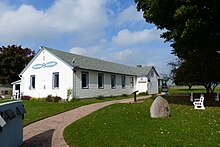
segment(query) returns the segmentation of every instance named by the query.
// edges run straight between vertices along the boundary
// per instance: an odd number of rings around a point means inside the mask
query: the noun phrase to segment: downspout
[[[19,96],[20,100],[23,95],[23,92],[21,92],[21,89],[25,89],[23,87],[23,86],[22,82],[23,84],[22,80],[23,82],[22,78],[22,75],[20,74],[18,75],[21,81],[20,84],[19,94],[20,92]],[[20,87],[22,86],[22,88]]]
[[[72,67],[73,75],[73,79],[72,83],[73,81],[72,86],[73,86],[72,91],[72,99],[76,98],[76,79],[75,75],[76,71],[74,67],[75,67],[75,58],[73,58],[72,61]]]

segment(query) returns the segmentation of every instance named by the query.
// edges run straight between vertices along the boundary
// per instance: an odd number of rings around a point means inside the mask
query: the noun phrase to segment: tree
[[[22,48],[21,46],[13,45],[9,45],[6,47],[4,46],[0,47],[0,83],[3,84],[9,84],[19,79],[18,75],[24,68],[33,57],[34,57],[35,53],[35,52],[30,49],[26,48]]]
[[[170,76],[173,81],[176,85],[179,85],[188,86],[189,89],[191,89],[193,85],[199,84],[201,83],[197,83],[192,80],[196,77],[194,77],[194,73],[192,72],[193,71],[187,68],[190,67],[185,65],[187,64],[182,61],[178,60],[174,61],[170,61],[168,64],[170,67],[171,65],[171,74]]]
[[[176,55],[180,59],[184,65],[180,65],[176,70],[180,72],[188,77],[190,81],[194,82],[198,82],[205,86],[207,93],[215,91],[213,89],[219,84],[220,78],[220,68],[216,68],[220,63],[220,54],[217,53],[220,49],[220,20],[219,22],[220,14],[220,0],[199,0],[201,1],[193,0],[134,0],[137,4],[137,9],[144,11],[144,17],[148,23],[152,23],[156,25],[158,29],[162,29],[165,31],[161,35],[165,40],[165,42],[170,42],[173,49],[172,54]],[[189,74],[193,73],[193,75]]]

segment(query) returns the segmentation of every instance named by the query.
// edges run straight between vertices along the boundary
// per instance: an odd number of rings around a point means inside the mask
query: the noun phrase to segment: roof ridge
[[[120,63],[116,63],[111,61],[107,61],[102,59],[99,59],[82,55],[77,54],[68,52],[66,51],[55,49],[47,47],[41,47],[41,49],[43,49],[47,50],[59,58],[66,63],[71,67],[73,66],[73,62],[72,64],[73,59],[75,59],[74,66],[75,64],[74,68],[78,68],[82,69],[98,71],[113,73],[123,74],[132,75],[148,75],[149,72],[154,66],[137,67],[125,65]]]
[[[86,58],[93,59],[94,60],[98,60],[104,62],[102,61],[107,62],[120,65],[125,66],[132,68],[137,68],[137,67],[126,65],[119,63],[118,63],[111,61],[107,61],[102,59],[94,58],[96,57],[91,57],[83,55],[78,54],[65,51],[57,49],[47,47],[43,46],[45,48],[50,50],[54,50],[60,52],[73,55],[80,56]]]

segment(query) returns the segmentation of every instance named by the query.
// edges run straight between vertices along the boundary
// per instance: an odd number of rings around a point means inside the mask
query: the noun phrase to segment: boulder
[[[166,99],[165,99],[160,96],[158,96],[153,102],[150,108],[150,113],[152,118],[162,118],[171,116],[170,106],[169,105]]]

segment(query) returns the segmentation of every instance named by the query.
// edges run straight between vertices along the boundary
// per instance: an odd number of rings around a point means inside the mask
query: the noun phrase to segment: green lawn
[[[186,94],[186,93],[190,94],[191,92],[196,93],[206,93],[206,91],[204,87],[202,86],[193,86],[191,90],[189,90],[187,86],[173,86],[169,87],[169,94]],[[219,86],[215,88],[215,92],[216,92],[220,93],[220,86]]]
[[[0,99],[0,103],[3,103],[8,102],[13,100],[11,99]]]
[[[115,104],[97,111],[88,116],[81,119],[67,127],[64,132],[65,139],[70,146],[94,146],[98,147],[107,146],[220,146],[220,107],[209,107],[207,106],[205,110],[194,110],[192,105],[188,103],[180,102],[182,100],[175,101],[169,98],[172,116],[170,118],[160,119],[154,119],[150,117],[149,109],[153,100],[149,99],[142,103],[130,104]]]
[[[123,96],[119,97],[109,98],[105,98],[102,100],[91,99],[85,100],[77,100],[73,102],[65,102],[61,103],[49,102],[44,102],[30,101],[24,100],[24,105],[27,112],[26,114],[25,112],[24,122],[24,126],[25,126],[31,123],[53,115],[57,114],[73,109],[81,106],[90,104],[95,103],[106,101],[121,99],[129,98],[132,96]]]
[[[81,101],[71,102],[62,103],[48,102],[42,102],[30,101],[24,100],[24,105],[27,112],[25,113],[24,122],[24,126],[25,126],[31,123],[44,118],[70,110],[74,108],[76,108],[85,105],[90,104],[96,102],[96,100]]]

